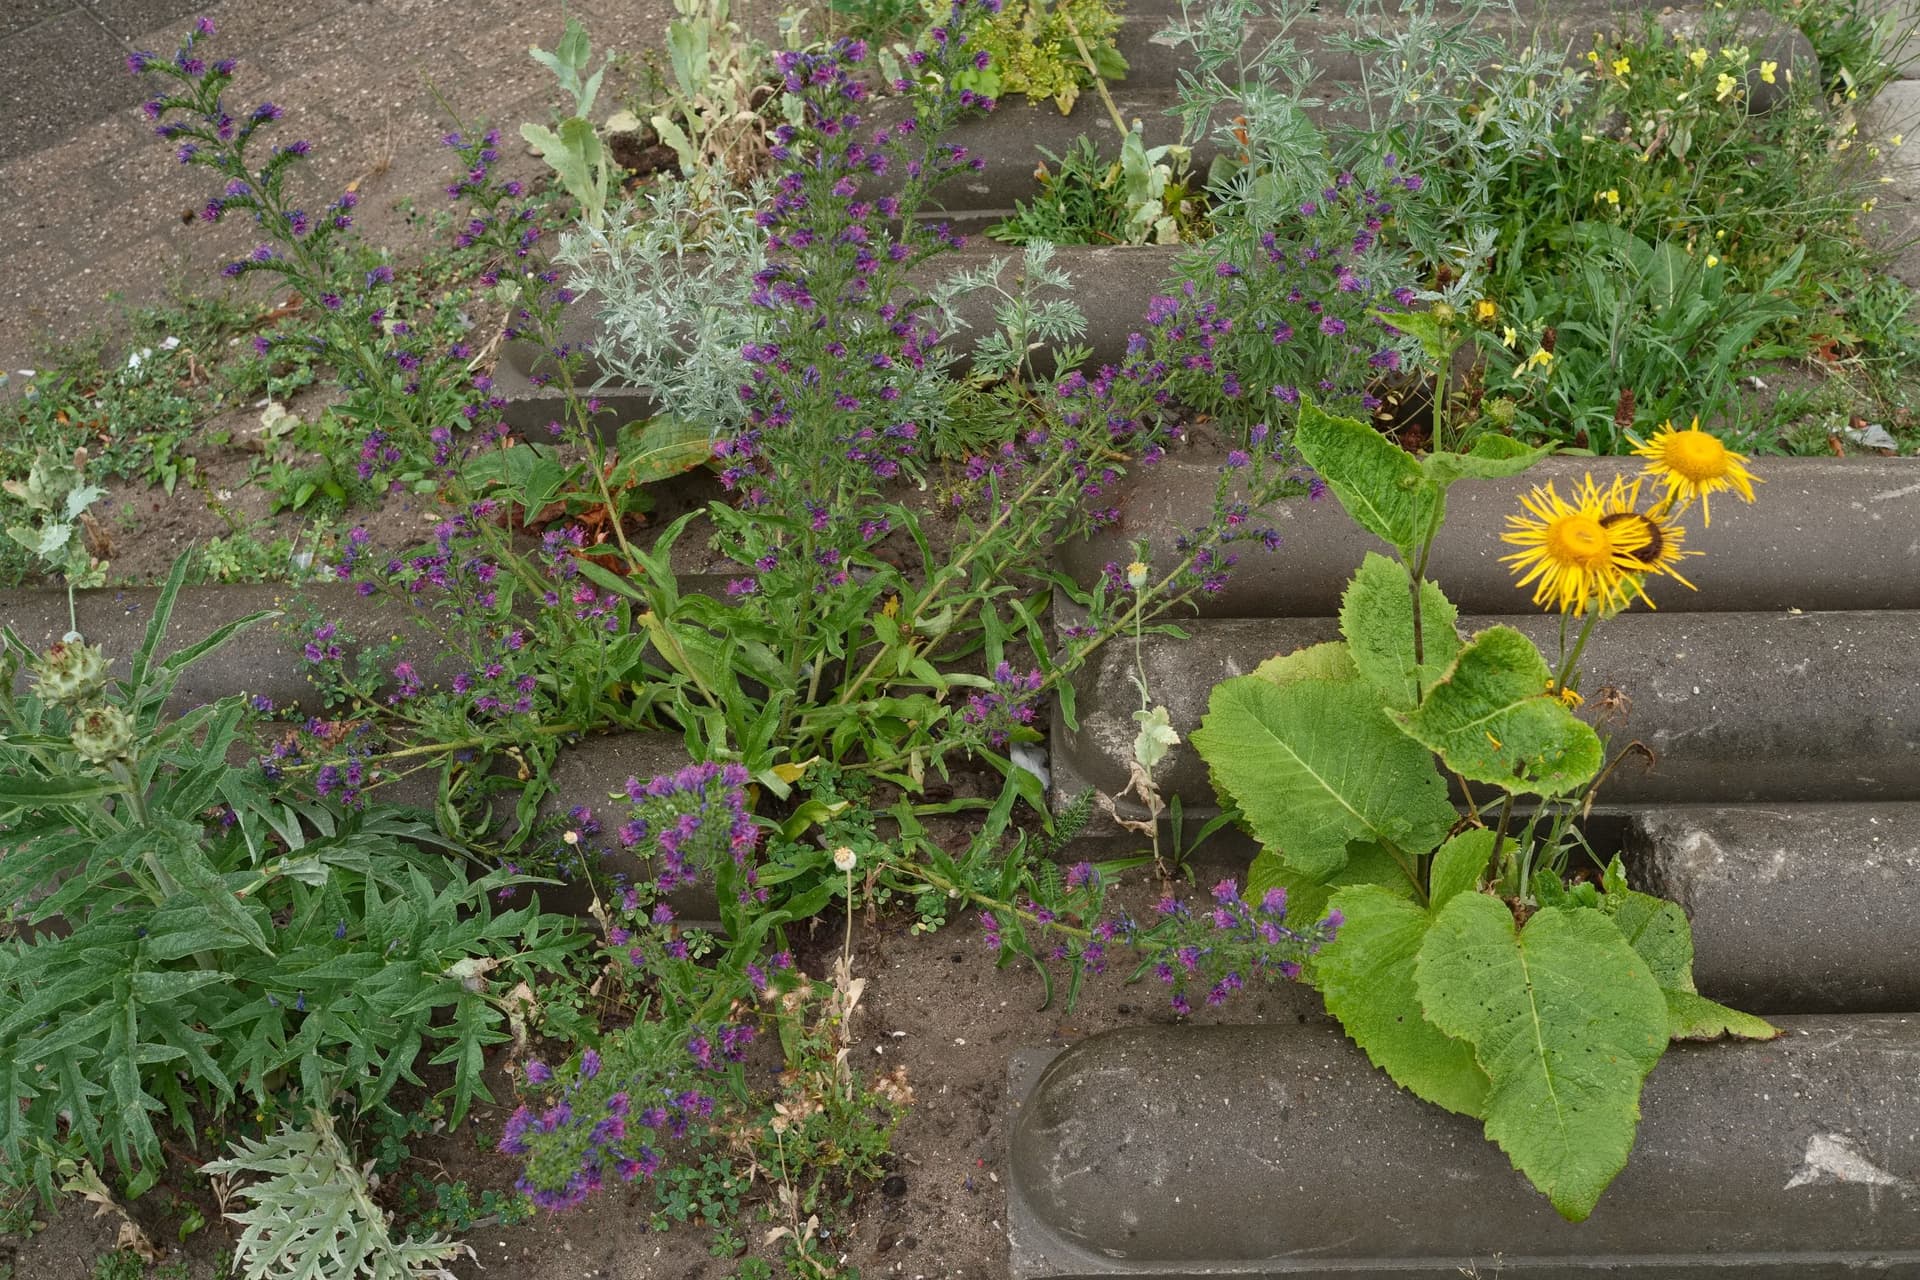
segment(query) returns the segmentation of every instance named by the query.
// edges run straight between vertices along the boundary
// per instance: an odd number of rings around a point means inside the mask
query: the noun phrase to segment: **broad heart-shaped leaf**
[[[1573,792],[1593,777],[1603,761],[1603,748],[1595,732],[1546,691],[1553,676],[1532,641],[1512,627],[1494,627],[1479,633],[1462,649],[1452,667],[1419,707],[1394,717],[1411,737],[1440,755],[1447,767],[1466,779],[1547,797]]]
[[[1424,637],[1423,662],[1415,667],[1411,578],[1403,564],[1370,551],[1342,597],[1340,626],[1350,646],[1352,663],[1382,694],[1388,708],[1402,712],[1416,706],[1421,691],[1435,684],[1456,658],[1462,644],[1455,626],[1458,612],[1436,583],[1423,579],[1421,631]]]
[[[1349,844],[1347,862],[1326,879],[1307,876],[1289,867],[1277,852],[1263,850],[1255,856],[1248,870],[1246,900],[1258,902],[1270,889],[1281,888],[1287,892],[1287,921],[1294,929],[1322,920],[1334,895],[1346,886],[1369,885],[1380,887],[1398,896],[1412,898],[1413,886],[1399,864],[1377,844],[1358,842]]]
[[[1250,675],[1277,686],[1282,686],[1304,679],[1317,679],[1338,682],[1358,679],[1360,674],[1348,645],[1343,641],[1326,641],[1265,660]]]
[[[1222,682],[1213,689],[1208,712],[1190,740],[1209,765],[1216,789],[1239,807],[1253,835],[1301,873],[1324,880],[1344,865],[1350,841],[1371,841],[1418,852],[1436,846],[1456,817],[1428,753],[1385,719],[1377,692],[1362,681],[1299,680],[1282,688],[1247,675]]]
[[[1331,416],[1303,397],[1293,441],[1308,464],[1324,479],[1349,515],[1361,525],[1400,551],[1403,559],[1414,560],[1417,547],[1431,535],[1440,520],[1443,494],[1429,483],[1418,461],[1370,426],[1356,420]]]
[[[1486,1133],[1571,1222],[1584,1220],[1629,1157],[1638,1123],[1640,1088],[1668,1042],[1668,1005],[1647,964],[1601,912],[1574,908],[1541,908],[1518,933],[1508,905],[1489,895],[1470,893],[1455,896],[1438,915],[1416,959],[1415,978],[1422,1009],[1439,1030],[1473,1043],[1476,1059],[1492,1081],[1485,1110]]]
[[[1487,829],[1475,829],[1460,833],[1447,841],[1434,855],[1429,874],[1429,909],[1437,913],[1454,897],[1461,893],[1474,891],[1492,856],[1497,833]]]
[[[1424,907],[1377,884],[1347,887],[1334,894],[1331,905],[1345,917],[1335,938],[1315,955],[1310,972],[1329,1009],[1374,1064],[1418,1097],[1454,1112],[1484,1118],[1489,1086],[1488,1076],[1476,1062],[1472,1044],[1444,1033],[1423,1015],[1415,980],[1415,960],[1435,919]]]
[[[1445,489],[1461,478],[1493,479],[1509,477],[1523,473],[1551,451],[1551,446],[1529,447],[1509,437],[1498,435],[1482,435],[1473,442],[1466,453],[1435,451],[1420,461],[1427,480]]]

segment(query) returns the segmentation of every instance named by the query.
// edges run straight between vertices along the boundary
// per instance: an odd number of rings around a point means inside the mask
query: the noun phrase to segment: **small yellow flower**
[[[1722,71],[1718,76],[1716,83],[1716,101],[1726,101],[1734,92],[1738,83],[1735,77]]]
[[[1763,83],[1770,85],[1776,84],[1776,74],[1778,67],[1777,61],[1765,60],[1760,63],[1759,76]]]
[[[1147,582],[1149,571],[1149,566],[1143,562],[1133,561],[1126,568],[1126,580],[1130,588],[1136,592],[1142,590]]]
[[[1902,146],[1904,142],[1904,138],[1903,134],[1895,133],[1888,140],[1889,144],[1893,147],[1897,148]]]
[[[1719,256],[1710,252],[1705,259],[1706,265],[1709,269],[1718,266],[1721,260]]]
[[[1554,358],[1554,354],[1543,347],[1538,349],[1526,359],[1521,368],[1522,373],[1529,372],[1535,368],[1550,369]]]
[[[1624,78],[1631,73],[1631,63],[1629,57],[1623,56],[1613,60],[1611,64],[1613,74]]]
[[[1474,303],[1472,310],[1473,318],[1477,323],[1489,323],[1495,319],[1498,313],[1497,305],[1489,299],[1480,299]]]
[[[1670,507],[1677,501],[1683,507],[1697,500],[1702,504],[1704,524],[1710,525],[1709,494],[1724,490],[1735,492],[1747,502],[1754,502],[1753,484],[1757,481],[1745,467],[1745,456],[1729,450],[1717,437],[1700,429],[1696,417],[1687,430],[1676,430],[1669,420],[1646,444],[1637,444],[1634,454],[1647,459],[1646,473],[1666,485],[1665,506]]]
[[[1603,200],[1613,207],[1618,207],[1620,203],[1620,196],[1617,188],[1610,188],[1602,192],[1596,194],[1596,201]]]
[[[1584,704],[1584,698],[1577,692],[1569,688],[1561,687],[1554,681],[1550,679],[1547,683],[1546,691],[1548,695],[1557,699],[1570,710],[1576,710]]]
[[[1510,325],[1502,328],[1502,343],[1509,349],[1516,347],[1518,336],[1516,329]]]
[[[1600,59],[1599,52],[1590,50],[1585,55],[1586,59],[1593,65],[1598,66]]]
[[[1696,70],[1703,69],[1710,56],[1707,48],[1701,47],[1692,50],[1688,56],[1689,60]]]

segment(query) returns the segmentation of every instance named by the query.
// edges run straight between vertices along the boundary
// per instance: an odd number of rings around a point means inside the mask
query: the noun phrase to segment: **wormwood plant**
[[[421,1050],[437,1045],[432,1061],[451,1066],[454,1114],[483,1098],[481,1049],[508,1037],[500,978],[533,979],[557,966],[573,944],[562,921],[530,908],[494,913],[487,894],[510,880],[499,876],[472,884],[432,848],[446,847],[429,826],[390,810],[278,799],[256,772],[230,766],[254,712],[238,695],[173,716],[167,707],[183,672],[268,615],[240,618],[171,656],[159,652],[188,566],[183,556],[156,600],[145,638],[123,678],[110,682],[106,656],[83,642],[63,642],[37,655],[8,628],[0,671],[0,900],[8,903],[13,936],[0,950],[0,1146],[9,1180],[34,1183],[47,1200],[56,1163],[84,1155],[103,1167],[109,1153],[137,1195],[163,1168],[160,1120],[191,1133],[200,1108],[218,1113],[243,1093],[262,1101],[291,1077],[312,1100],[344,1090],[362,1107],[377,1106],[400,1081],[414,1082]],[[23,696],[12,691],[23,662],[32,683]]]
[[[1672,1040],[1775,1036],[1769,1024],[1704,999],[1693,989],[1691,928],[1679,906],[1630,889],[1617,858],[1596,883],[1568,878],[1580,843],[1573,824],[1620,757],[1577,715],[1579,657],[1596,624],[1621,612],[1658,576],[1682,580],[1683,513],[1718,490],[1753,496],[1741,459],[1706,432],[1665,430],[1642,447],[1660,497],[1643,506],[1640,481],[1600,489],[1589,478],[1565,501],[1550,486],[1532,491],[1506,537],[1522,585],[1562,618],[1562,652],[1553,666],[1521,630],[1499,625],[1463,638],[1452,606],[1425,568],[1454,481],[1520,475],[1542,453],[1490,435],[1464,453],[1405,454],[1365,424],[1304,408],[1295,443],[1355,520],[1394,549],[1397,560],[1370,553],[1342,598],[1340,639],[1283,655],[1216,687],[1194,743],[1262,846],[1250,876],[1253,889],[1283,888],[1295,909],[1326,907],[1342,920],[1337,937],[1310,960],[1309,975],[1352,1038],[1401,1086],[1447,1109],[1484,1120],[1487,1134],[1568,1220],[1585,1219],[1633,1147],[1642,1082]],[[1448,798],[1448,776],[1467,799],[1464,818]]]

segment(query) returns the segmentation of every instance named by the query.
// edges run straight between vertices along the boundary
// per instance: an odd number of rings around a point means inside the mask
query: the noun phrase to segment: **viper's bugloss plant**
[[[126,59],[130,71],[158,85],[141,109],[182,164],[207,169],[221,185],[198,212],[209,224],[245,216],[260,233],[256,248],[222,268],[228,278],[275,277],[300,296],[309,324],[298,337],[263,334],[253,340],[258,354],[271,359],[282,344],[298,343],[335,369],[348,395],[332,416],[353,425],[354,472],[362,483],[426,478],[453,458],[455,434],[497,432],[504,401],[493,395],[489,379],[473,372],[475,352],[460,331],[458,297],[431,306],[410,306],[387,259],[361,242],[353,222],[360,195],[352,186],[315,208],[304,202],[293,179],[313,149],[301,138],[270,146],[266,138],[287,112],[273,101],[243,107],[228,100],[237,65],[231,58],[209,62],[200,46],[216,32],[211,20],[200,18],[171,59],[139,51]],[[522,184],[498,176],[498,131],[450,131],[440,139],[454,153],[460,172],[444,189],[454,209],[453,243],[486,286],[507,282],[501,298],[524,322],[559,301],[549,280],[524,269],[541,230]],[[340,452],[346,440],[313,440],[322,452]]]

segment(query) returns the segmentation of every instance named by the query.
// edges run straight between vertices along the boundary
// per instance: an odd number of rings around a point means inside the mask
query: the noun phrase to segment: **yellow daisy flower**
[[[1737,493],[1748,503],[1754,502],[1753,484],[1757,481],[1745,467],[1746,457],[1730,450],[1714,435],[1700,429],[1696,417],[1686,431],[1676,430],[1669,420],[1646,444],[1636,443],[1635,455],[1647,459],[1646,473],[1666,485],[1665,508],[1672,509],[1677,502],[1682,509],[1697,499],[1703,507],[1703,523],[1710,525],[1709,494],[1726,489]]]
[[[1482,323],[1490,323],[1498,316],[1498,307],[1494,302],[1488,299],[1480,299],[1474,303],[1472,310],[1474,321]]]
[[[1628,554],[1601,520],[1607,514],[1604,498],[1590,476],[1574,487],[1572,505],[1561,498],[1550,481],[1544,488],[1536,486],[1520,500],[1527,513],[1508,516],[1509,529],[1501,539],[1522,549],[1501,558],[1520,576],[1516,585],[1523,588],[1536,583],[1532,603],[1564,613],[1583,613],[1597,600],[1603,608],[1622,600],[1627,570],[1619,564]],[[1637,532],[1628,530],[1621,541],[1631,540]]]
[[[1683,549],[1685,530],[1663,506],[1646,513],[1639,510],[1641,479],[1627,481],[1618,475],[1602,501],[1601,525],[1613,540],[1618,554],[1615,563],[1627,573],[1622,584],[1651,608],[1656,607],[1643,588],[1648,576],[1666,575],[1690,589],[1696,588],[1674,568],[1686,556],[1700,554]],[[1623,590],[1622,607],[1628,603]]]

